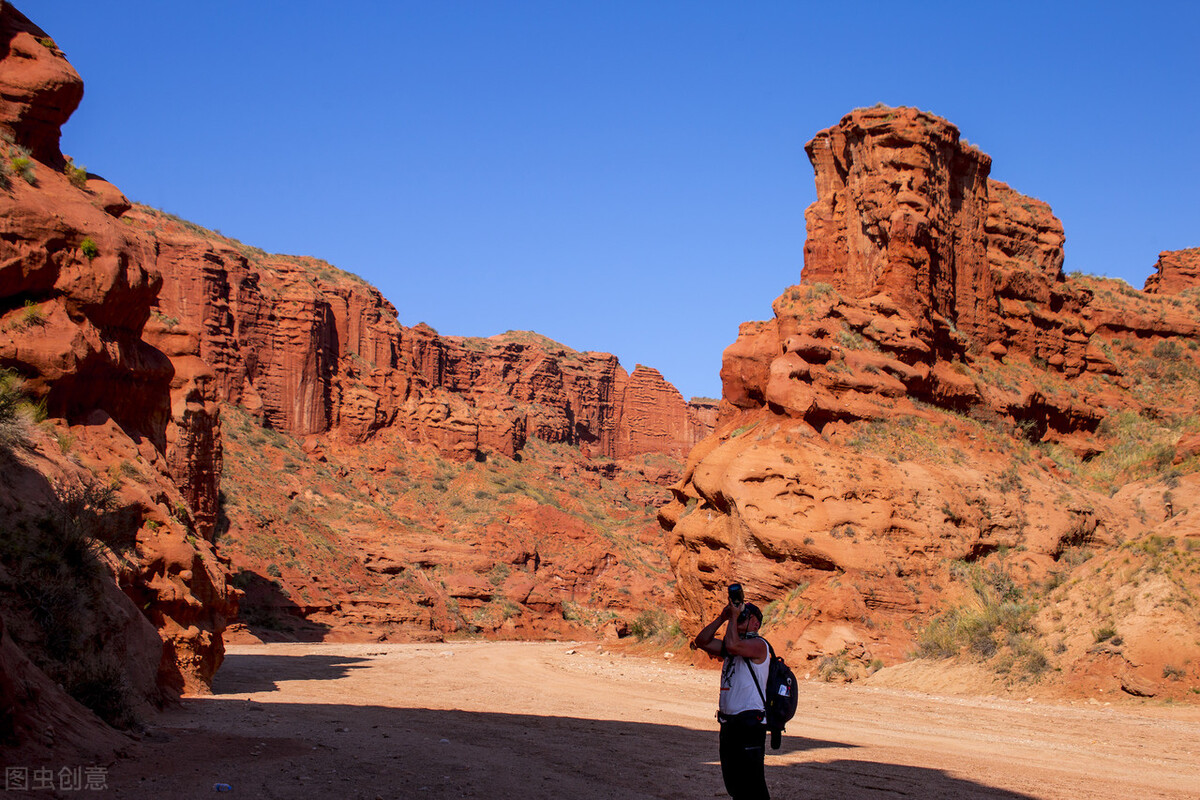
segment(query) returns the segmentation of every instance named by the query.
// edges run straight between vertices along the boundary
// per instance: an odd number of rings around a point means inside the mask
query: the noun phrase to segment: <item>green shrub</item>
[[[1170,339],[1166,339],[1155,344],[1152,350],[1152,355],[1156,358],[1166,361],[1179,361],[1183,356],[1183,349],[1178,343]]]
[[[82,166],[76,166],[70,158],[68,158],[63,170],[64,173],[71,183],[75,186],[82,189],[86,188],[88,174],[86,168]]]
[[[7,370],[0,370],[0,425],[6,425],[16,421],[21,403],[24,399],[23,382],[17,374]]]
[[[36,170],[33,162],[31,158],[25,155],[20,155],[10,159],[10,164],[14,172],[24,179],[29,185],[36,185]]]
[[[96,660],[86,669],[76,671],[65,688],[79,702],[90,709],[111,726],[121,729],[129,729],[137,723],[132,709],[131,694],[127,678],[113,657]]]
[[[20,326],[24,328],[40,327],[46,325],[46,317],[39,304],[31,300],[25,300]]]
[[[27,440],[29,435],[28,424],[43,421],[46,417],[45,399],[35,400],[28,396],[24,382],[18,374],[9,370],[0,369],[0,446],[9,447]]]
[[[963,601],[941,613],[926,625],[917,636],[917,652],[919,656],[929,658],[950,658],[965,651],[984,660],[995,656],[1004,644],[1008,644],[1011,636],[1019,635],[1029,630],[1036,605],[1022,601],[1022,593],[1005,570],[994,566],[986,568],[971,563],[952,570],[955,578],[968,583],[971,592]]]
[[[509,565],[500,561],[494,565],[489,573],[489,580],[491,584],[497,587],[503,585],[511,573],[511,569]]]
[[[823,681],[831,682],[840,678],[850,678],[849,664],[846,656],[844,652],[838,654],[825,656],[819,661],[817,670],[819,676]]]
[[[99,248],[91,237],[85,237],[80,244],[80,248],[85,257],[90,261],[96,258],[99,254]]]

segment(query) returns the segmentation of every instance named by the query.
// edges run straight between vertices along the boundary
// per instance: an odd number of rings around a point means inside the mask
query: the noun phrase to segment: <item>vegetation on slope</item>
[[[637,473],[638,462],[601,468],[570,447],[531,440],[517,461],[498,455],[459,464],[432,451],[385,435],[364,445],[342,447],[320,436],[306,442],[263,428],[241,408],[225,405],[222,412],[225,449],[222,483],[223,515],[217,540],[244,591],[243,618],[253,626],[316,637],[329,627],[356,626],[365,634],[388,636],[497,635],[548,636],[598,632],[609,626],[636,634],[664,626],[638,614],[663,605],[670,576],[655,518],[658,490]],[[647,466],[663,457],[644,457]]]

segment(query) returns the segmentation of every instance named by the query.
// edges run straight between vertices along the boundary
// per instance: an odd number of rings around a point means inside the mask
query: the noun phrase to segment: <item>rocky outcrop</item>
[[[696,627],[718,610],[724,584],[737,579],[763,601],[779,601],[774,640],[802,658],[847,659],[861,666],[906,658],[916,623],[957,596],[950,563],[970,564],[1016,550],[1021,572],[1032,579],[1053,572],[1063,553],[1083,542],[1098,548],[1153,530],[1154,520],[1110,499],[1086,463],[1109,463],[1108,448],[1125,449],[1119,428],[1131,417],[1186,420],[1198,399],[1196,303],[1158,301],[1115,281],[1063,275],[1063,227],[1046,205],[987,178],[991,159],[961,141],[954,125],[914,109],[871,108],[853,112],[809,143],[819,197],[806,213],[808,232],[802,281],[774,301],[774,320],[745,323],[723,357],[719,426],[691,452],[674,500],[660,511],[687,625]],[[1187,269],[1166,258],[1159,263],[1163,286]],[[1069,470],[1039,452],[1071,461]]]
[[[7,168],[0,184],[0,367],[18,374],[30,399],[43,407],[58,435],[48,440],[34,430],[21,446],[41,455],[16,456],[22,472],[52,471],[61,491],[105,492],[106,516],[116,527],[115,539],[131,547],[128,556],[107,561],[108,586],[117,594],[94,608],[98,631],[117,615],[154,623],[162,638],[155,650],[113,654],[133,674],[142,668],[139,659],[151,658],[150,674],[159,676],[152,690],[135,681],[140,694],[203,689],[221,660],[220,632],[235,607],[210,544],[201,544],[195,534],[211,535],[219,460],[215,411],[201,365],[172,359],[187,349],[159,349],[145,330],[162,280],[154,267],[156,242],[113,217],[129,206],[112,184],[68,167],[58,148],[59,129],[81,98],[82,82],[48,37],[8,3],[0,4],[0,91],[6,103],[0,104],[1,157]],[[2,493],[11,522],[37,526],[59,496],[52,487],[33,495],[14,490],[15,473],[9,473]]]
[[[1161,252],[1155,266],[1155,272],[1149,276],[1145,284],[1144,291],[1151,294],[1175,294],[1200,286],[1200,248],[1190,248],[1183,250]]]
[[[48,35],[6,1],[0,11],[0,63],[7,65],[0,73],[0,127],[11,132],[14,141],[29,149],[34,159],[60,168],[64,160],[59,148],[62,126],[77,107],[83,95],[83,82]]]
[[[984,231],[987,208],[987,179],[992,159],[961,141],[957,127],[916,109],[876,107],[847,115],[839,125],[817,134],[805,148],[815,167],[818,199],[806,212],[809,234],[805,249],[805,280],[810,283],[828,283],[847,296],[860,298],[886,292],[898,307],[925,327],[943,329],[948,323],[977,338],[988,338],[993,324],[991,280]]]
[[[585,447],[596,455],[620,458],[647,452],[683,453],[711,429],[711,421],[688,405],[653,369],[630,377],[610,353],[579,353],[534,333],[512,332],[486,339],[443,336],[424,324],[409,329],[399,324],[396,310],[372,286],[319,260],[270,256],[149,209],[138,208],[125,215],[156,242],[155,265],[165,280],[155,308],[158,329],[175,336],[181,347],[212,366],[216,399],[245,407],[271,428],[300,436],[329,432],[359,444],[386,427],[402,431],[405,437],[463,461],[485,451],[514,456],[530,437]]]
[[[617,459],[649,453],[663,453],[682,458],[715,427],[711,418],[712,404],[685,403],[678,391],[653,368],[638,365],[622,387],[613,453]]]

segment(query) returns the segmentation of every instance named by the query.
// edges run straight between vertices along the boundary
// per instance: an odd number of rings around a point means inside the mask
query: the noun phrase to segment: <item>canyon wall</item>
[[[16,647],[38,669],[45,668],[67,691],[82,691],[114,670],[124,672],[131,706],[206,688],[222,657],[221,633],[237,605],[210,541],[220,455],[215,400],[203,368],[178,350],[160,348],[147,326],[163,279],[154,268],[155,241],[116,218],[130,205],[113,185],[75,166],[59,151],[59,129],[82,97],[82,81],[48,36],[6,2],[0,6],[0,165],[0,360],[9,397],[22,397],[30,410],[8,421],[1,456],[5,463],[0,502],[6,520],[0,605],[6,623],[5,648]],[[78,583],[54,605],[55,585],[40,586],[41,599],[29,593],[49,573],[77,575]],[[81,535],[98,542],[96,551],[75,549]],[[127,693],[112,689],[113,703]]]
[[[712,422],[699,405],[694,409],[654,370],[640,366],[631,377],[610,353],[579,353],[534,333],[512,332],[485,339],[440,335],[426,324],[408,328],[398,322],[396,309],[374,288],[354,276],[314,259],[273,256],[199,229],[149,208],[138,207],[123,217],[158,243],[153,264],[164,282],[155,308],[155,330],[191,342],[194,355],[212,366],[218,398],[244,407],[273,429],[301,436],[330,432],[360,444],[385,427],[401,431],[409,441],[426,444],[461,461],[489,451],[511,457],[522,449],[527,437],[585,447],[594,454],[619,459],[651,451],[682,455],[711,430]]]
[[[1195,495],[1195,462],[1183,448],[1195,418],[1199,299],[1188,260],[1164,253],[1144,295],[1116,280],[1063,276],[1063,228],[1048,206],[989,178],[990,158],[962,141],[954,125],[917,109],[878,107],[855,111],[808,143],[819,197],[806,213],[808,232],[802,281],[774,301],[774,320],[745,323],[723,357],[720,426],[693,450],[673,502],[660,510],[688,628],[696,629],[719,610],[725,583],[739,579],[756,598],[773,603],[774,643],[804,663],[890,664],[909,657],[919,625],[960,597],[967,567],[1011,570],[1029,583],[1066,569],[1063,555],[1084,544],[1101,550],[1180,522],[1161,498]],[[1121,669],[1161,670],[1164,655],[1145,655],[1153,637],[1143,636],[1120,661]],[[1136,420],[1153,420],[1159,456],[1144,447],[1131,457]],[[1169,469],[1171,489],[1140,477]],[[1080,638],[1076,664],[1094,661]],[[1157,300],[1152,292],[1175,293],[1175,301]]]
[[[630,376],[609,353],[578,353],[534,334],[512,333],[486,339],[440,336],[426,326],[405,328],[377,289],[317,259],[270,255],[151,209],[135,208],[117,188],[60,153],[61,128],[83,97],[83,82],[51,38],[7,2],[0,10],[0,385],[8,411],[0,422],[0,507],[8,522],[0,554],[0,695],[17,697],[23,686],[60,686],[39,700],[21,696],[0,737],[50,749],[46,720],[88,717],[67,695],[81,696],[100,679],[113,724],[131,725],[125,712],[187,692],[206,691],[223,655],[222,635],[242,596],[226,579],[250,574],[217,551],[218,537],[230,530],[221,488],[226,459],[221,408],[245,409],[261,428],[293,435],[311,450],[314,466],[323,468],[326,446],[380,445],[347,460],[371,474],[397,459],[397,440],[468,465],[493,453],[517,458],[530,437],[579,448],[585,454],[621,459],[652,453],[682,455],[716,425],[712,403],[689,404],[654,370],[639,366]],[[636,581],[605,544],[589,542],[544,580]],[[614,489],[612,502],[645,508],[647,487],[664,476],[633,464],[628,488]],[[561,519],[529,525],[532,540],[564,528],[573,542],[597,535],[589,526],[556,510]],[[519,581],[511,597],[563,620],[563,608]],[[550,465],[564,473],[615,476],[621,469],[586,461]],[[574,503],[566,489],[555,490],[546,503]],[[446,558],[468,546],[439,539]],[[338,466],[340,488],[355,481],[345,466]],[[452,598],[441,584],[429,583],[430,596]],[[368,559],[380,543],[365,543]],[[461,601],[478,599],[472,588]]]

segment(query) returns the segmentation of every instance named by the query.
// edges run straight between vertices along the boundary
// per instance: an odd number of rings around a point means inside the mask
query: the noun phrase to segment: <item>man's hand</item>
[[[694,646],[705,651],[711,656],[715,658],[721,657],[723,648],[723,639],[716,638],[716,633],[722,625],[732,628],[736,627],[736,616],[738,612],[734,610],[732,605],[728,605],[722,609],[721,613],[699,632],[693,642]]]
[[[725,609],[730,614],[723,638],[726,652],[735,656],[744,656],[752,660],[756,663],[762,663],[768,654],[769,650],[764,640],[756,638],[744,639],[738,628],[738,620],[745,603],[737,604],[730,603]]]

